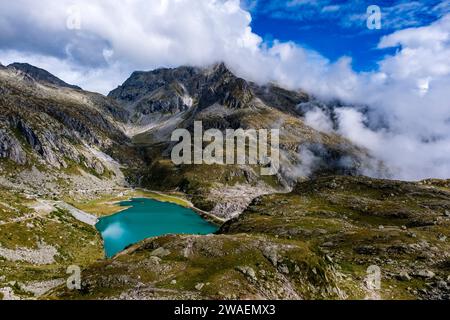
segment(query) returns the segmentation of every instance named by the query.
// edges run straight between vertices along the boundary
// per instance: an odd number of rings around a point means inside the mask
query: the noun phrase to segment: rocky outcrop
[[[55,262],[55,257],[58,253],[57,249],[52,246],[48,245],[44,243],[38,243],[36,251],[28,248],[19,248],[15,250],[8,249],[0,247],[0,256],[5,259],[9,261],[23,261],[27,262],[31,264],[40,265],[46,265],[51,264]]]
[[[206,80],[199,95],[199,108],[204,109],[217,103],[232,109],[239,109],[247,107],[251,102],[254,96],[254,95],[248,83],[243,79],[236,77],[223,63],[214,67],[211,73],[206,76]]]
[[[281,111],[290,113],[297,116],[302,116],[304,115],[298,107],[301,104],[309,102],[311,98],[307,93],[300,91],[295,91],[284,89],[274,84],[269,84],[261,86],[251,82],[251,88],[257,97],[262,100],[265,104],[277,107]]]
[[[149,72],[134,72],[124,84],[111,92],[108,96],[129,107],[136,115],[152,113],[170,113],[175,114],[183,112],[192,107],[193,100],[197,101],[200,109],[206,108],[216,103],[235,109],[244,108],[251,102],[253,95],[249,85],[245,80],[238,78],[222,63],[209,69],[203,69],[188,67],[182,67],[174,69],[159,69]]]
[[[31,128],[25,123],[24,123],[22,119],[18,119],[16,125],[16,127],[18,131],[26,140],[31,147],[38,153],[42,156],[44,155],[44,149],[42,144],[37,136]]]
[[[184,85],[188,84],[189,80],[200,72],[201,69],[189,67],[181,67],[174,69],[159,69],[149,72],[134,72],[124,83],[116,89],[110,92],[108,96],[122,103],[133,103],[140,100],[146,96],[151,95],[155,90],[169,86],[172,84],[177,82]]]

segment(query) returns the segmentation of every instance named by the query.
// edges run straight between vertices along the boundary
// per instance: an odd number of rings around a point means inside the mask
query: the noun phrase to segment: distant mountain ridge
[[[9,65],[8,64],[8,68],[17,70],[22,72],[30,76],[37,81],[43,82],[61,87],[65,87],[77,90],[83,90],[80,87],[73,85],[67,83],[45,70],[34,66],[27,63],[13,63]]]

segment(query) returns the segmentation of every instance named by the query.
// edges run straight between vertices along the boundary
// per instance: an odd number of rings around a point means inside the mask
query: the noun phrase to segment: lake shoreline
[[[204,235],[213,234],[219,230],[221,225],[212,222],[199,212],[188,206],[182,206],[178,204],[167,201],[164,202],[150,197],[141,197],[137,196],[130,199],[119,202],[118,205],[126,206],[126,209],[111,215],[102,217],[95,226],[97,230],[102,235],[106,258],[111,258],[129,246],[147,239],[157,238],[171,234],[188,235]]]
[[[135,189],[145,192],[153,193],[167,198],[172,198],[181,202],[185,202],[185,205],[167,200],[162,200],[149,196],[144,196],[140,197],[154,200],[161,202],[171,203],[179,205],[193,210],[204,219],[214,224],[219,226],[219,227],[223,225],[227,220],[214,215],[210,213],[195,207],[193,203],[186,199],[158,191],[140,188]],[[128,201],[132,199],[130,198]],[[124,210],[119,210],[122,211]]]
[[[200,215],[211,222],[220,225],[228,221],[211,213],[198,208],[189,200],[187,199],[187,195],[183,193],[178,193],[175,196],[174,192],[165,192],[140,188],[116,188],[113,193],[106,193],[88,201],[79,202],[68,199],[64,199],[65,202],[78,209],[90,214],[94,215],[99,218],[113,215],[127,209],[127,208],[117,205],[124,201],[128,201],[133,198],[141,198],[157,200],[157,201],[171,203],[179,205],[183,207],[193,209]]]

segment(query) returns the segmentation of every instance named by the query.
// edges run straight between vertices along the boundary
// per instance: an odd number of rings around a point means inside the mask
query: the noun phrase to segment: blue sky
[[[425,1],[394,1],[380,0],[376,1],[308,0],[245,0],[242,5],[252,13],[252,30],[269,42],[273,39],[284,41],[293,41],[300,45],[317,51],[332,61],[346,55],[353,58],[353,68],[357,71],[371,71],[377,69],[377,64],[385,55],[394,53],[395,49],[377,49],[377,45],[382,37],[398,30],[428,25],[450,11],[450,1],[429,0]],[[382,28],[378,30],[369,30],[366,25],[367,9],[369,5],[378,5],[382,13]]]

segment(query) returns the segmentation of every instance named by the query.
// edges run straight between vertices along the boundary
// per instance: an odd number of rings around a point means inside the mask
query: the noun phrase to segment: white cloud
[[[396,178],[407,179],[420,179],[430,177],[450,178],[450,93],[448,89],[450,85],[450,14],[431,25],[426,27],[408,29],[396,32],[382,39],[379,46],[384,48],[399,45],[399,51],[394,55],[386,57],[380,64],[379,71],[369,74],[357,74],[357,84],[348,96],[350,101],[367,104],[370,110],[368,119],[354,109],[344,109],[339,112],[340,133],[361,145],[368,147],[375,155],[384,160]],[[372,130],[367,127],[367,122],[372,127],[383,126],[388,128]]]
[[[78,0],[75,8],[72,0],[45,0],[38,2],[31,0],[17,0],[12,3],[0,2],[0,23],[10,32],[0,34],[0,61],[7,63],[18,60],[34,62],[67,81],[91,90],[105,93],[122,83],[129,74],[136,70],[147,70],[163,66],[170,67],[182,65],[209,65],[223,60],[239,75],[258,82],[276,80],[291,88],[299,87],[331,97],[336,94],[344,95],[354,84],[355,78],[351,71],[349,59],[343,59],[335,64],[330,64],[328,60],[315,52],[300,47],[292,43],[276,43],[268,48],[259,36],[251,31],[251,15],[242,9],[238,0],[128,0],[125,5],[123,1]],[[346,72],[345,82],[336,87],[332,80],[338,78]],[[79,24],[80,30],[67,29],[67,25],[71,26]],[[20,52],[14,59],[14,51]],[[40,10],[47,7],[53,10]],[[330,81],[321,81],[328,77]]]
[[[338,5],[328,5],[323,7],[322,12],[334,12],[339,11],[341,7]]]
[[[139,69],[147,70],[163,66],[177,66],[185,64],[200,65],[211,64],[221,60],[236,60],[245,55],[248,61],[253,55],[257,55],[262,39],[250,30],[251,17],[249,13],[241,9],[237,0],[223,1],[196,0],[132,0],[126,1],[78,0],[75,7],[73,0],[45,0],[38,2],[31,0],[19,0],[12,2],[0,1],[0,23],[2,30],[0,37],[0,60],[5,62],[13,49],[26,53],[27,57],[36,56],[35,60],[43,60],[42,57],[49,56],[62,61],[48,69],[58,75],[66,72],[59,68],[63,64],[73,67],[86,68],[85,74],[91,74],[93,68],[101,72],[111,68],[110,63],[130,72]],[[75,23],[67,23],[78,19],[74,14],[79,14],[80,30],[67,28]],[[88,89],[99,90],[97,85],[87,85]],[[52,8],[44,11],[40,8]]]
[[[326,133],[330,133],[334,131],[333,128],[333,124],[331,120],[328,115],[327,115],[320,109],[316,107],[317,108],[314,108],[305,115],[305,124],[319,131],[321,131]]]

